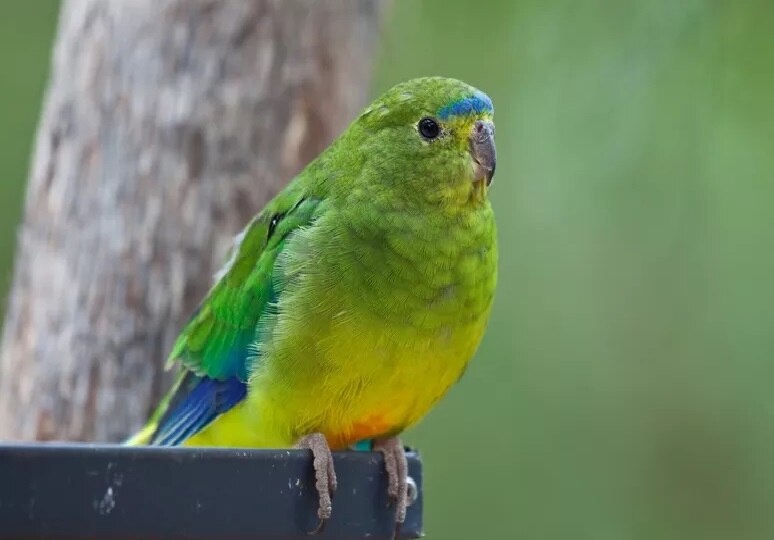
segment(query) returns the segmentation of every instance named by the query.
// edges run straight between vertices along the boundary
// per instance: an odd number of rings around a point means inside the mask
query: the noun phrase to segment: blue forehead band
[[[486,95],[482,93],[477,93],[472,96],[459,99],[444,107],[438,111],[438,116],[441,120],[445,120],[453,116],[459,116],[471,114],[478,114],[486,112],[493,113],[493,105],[491,99]]]

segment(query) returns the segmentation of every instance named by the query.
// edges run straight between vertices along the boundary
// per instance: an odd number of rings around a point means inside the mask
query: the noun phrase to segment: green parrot
[[[147,424],[129,444],[301,448],[312,450],[319,501],[320,530],[332,513],[331,497],[337,485],[330,449],[343,449],[367,439],[384,457],[389,480],[388,493],[396,508],[396,527],[404,521],[407,502],[407,464],[399,434],[420,420],[461,376],[484,334],[496,286],[497,254],[495,221],[487,194],[496,166],[492,101],[486,94],[458,80],[431,76],[398,84],[364,109],[343,134],[315,159],[260,212],[237,237],[229,258],[208,294],[179,335],[167,362],[181,366],[178,378]]]

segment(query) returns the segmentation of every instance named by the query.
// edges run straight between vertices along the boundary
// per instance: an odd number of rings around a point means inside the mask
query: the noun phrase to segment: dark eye
[[[440,128],[438,124],[434,119],[430,118],[423,118],[418,124],[418,129],[420,133],[424,138],[429,139],[434,139],[438,137],[440,133]]]

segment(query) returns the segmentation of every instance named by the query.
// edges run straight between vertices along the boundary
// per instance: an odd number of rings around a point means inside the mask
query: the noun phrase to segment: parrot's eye
[[[436,121],[432,118],[426,117],[419,121],[418,126],[418,130],[423,137],[430,140],[438,137],[440,133],[440,127]]]

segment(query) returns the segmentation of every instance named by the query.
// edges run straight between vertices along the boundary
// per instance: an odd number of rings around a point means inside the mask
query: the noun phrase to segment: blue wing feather
[[[247,395],[247,385],[237,377],[233,377],[223,380],[217,380],[206,376],[200,377],[190,374],[193,380],[186,381],[190,390],[179,403],[175,404],[162,419],[152,441],[153,445],[170,446],[179,445],[189,437],[203,429],[219,415],[225,412],[241,401]]]

